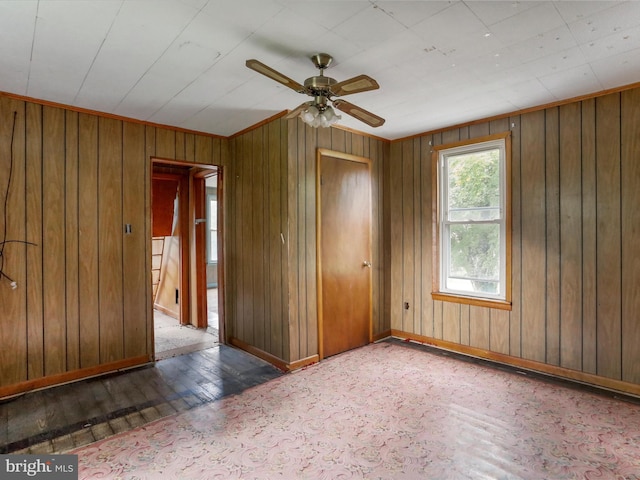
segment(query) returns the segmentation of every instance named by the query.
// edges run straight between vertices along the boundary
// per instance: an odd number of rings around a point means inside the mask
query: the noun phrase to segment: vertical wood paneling
[[[448,302],[444,302],[442,306],[442,339],[451,342],[460,343],[461,338],[460,327],[460,304]]]
[[[391,146],[386,143],[380,146],[382,150],[380,159],[382,166],[381,177],[382,175],[382,182],[381,186],[383,194],[382,199],[382,212],[381,216],[382,220],[381,243],[381,254],[383,278],[383,321],[386,329],[392,329],[392,291],[394,291],[394,286],[392,282],[392,277],[393,265],[392,261],[393,246],[391,240],[392,211],[391,204],[392,193],[391,192]]]
[[[43,110],[43,183],[42,187],[43,213],[43,233],[42,247],[44,251],[42,272],[43,288],[44,341],[44,375],[62,374],[66,369],[66,313],[65,290],[66,279],[65,258],[65,204],[65,115],[64,110],[45,106]]]
[[[304,163],[303,175],[300,179],[304,187],[300,212],[305,221],[300,225],[304,232],[304,242],[302,246],[300,261],[305,263],[305,298],[304,302],[306,309],[300,320],[300,334],[301,338],[300,347],[301,358],[305,358],[317,352],[318,337],[317,312],[318,301],[317,296],[317,287],[316,250],[317,246],[316,217],[316,157],[317,135],[318,130],[305,125],[305,148],[304,157],[300,159]]]
[[[488,308],[475,306],[471,306],[469,315],[470,317],[470,323],[469,327],[470,331],[469,337],[471,346],[483,349],[490,349],[490,311]]]
[[[640,312],[640,290],[638,286],[638,277],[640,270],[640,214],[640,161],[640,135],[640,88],[621,93],[622,100],[621,119],[622,124],[621,137],[621,212],[622,258],[621,284],[622,308],[622,380],[636,384],[640,383],[640,330],[637,313]]]
[[[429,136],[421,138],[420,159],[422,165],[421,182],[420,186],[421,192],[421,207],[422,211],[421,218],[422,237],[420,239],[420,247],[422,251],[422,278],[421,280],[423,292],[422,301],[422,315],[420,329],[418,332],[422,335],[433,336],[433,330],[434,326],[433,317],[433,301],[431,295],[433,283],[432,281],[433,261],[432,240],[433,242],[432,201],[432,176],[433,172],[431,159],[433,138]]]
[[[147,290],[150,282],[149,277],[150,268],[147,264],[147,257],[139,254],[145,250],[150,233],[145,227],[146,208],[140,208],[147,204],[147,161],[144,156],[145,144],[145,133],[144,126],[128,122],[123,125],[123,200],[123,224],[130,224],[133,232],[123,237],[123,288],[124,356],[129,358],[144,355],[147,351]]]
[[[78,199],[79,205],[79,256],[80,260],[79,279],[80,350],[80,365],[82,369],[99,364],[100,358],[99,325],[98,272],[98,197],[96,193],[98,189],[98,121],[97,117],[85,114],[79,114],[79,171],[78,175],[79,189]]]
[[[164,128],[156,128],[156,139],[155,144],[156,150],[155,155],[160,158],[171,159],[175,159],[176,155],[176,132],[172,130]]]
[[[122,213],[122,122],[112,119],[100,118],[99,123],[98,201],[99,257],[99,301],[100,323],[100,360],[103,364],[124,358],[123,332],[123,291],[122,278],[123,268],[122,264],[123,252],[122,238],[123,234]]]
[[[230,155],[234,158],[227,167],[233,178],[231,184],[226,184],[227,198],[231,198],[229,226],[230,234],[227,271],[231,272],[232,290],[226,290],[234,309],[226,313],[231,336],[286,361],[298,359],[306,349],[310,338],[316,335],[307,322],[306,307],[308,283],[305,279],[307,264],[304,250],[306,233],[297,220],[305,216],[305,197],[308,193],[299,182],[298,173],[301,169],[297,152],[304,152],[304,131],[302,126],[298,131],[298,122],[277,120],[232,139]],[[222,156],[223,145],[214,138],[208,151],[215,156]],[[295,137],[297,142],[287,143],[288,137]],[[297,143],[301,138],[300,150]]]
[[[582,368],[582,326],[581,322],[582,308],[582,242],[580,236],[575,233],[582,231],[581,212],[582,205],[581,174],[581,113],[579,104],[570,104],[560,107],[560,241],[561,261],[560,270],[561,302],[561,317],[562,321],[560,337],[561,353],[560,362],[561,366],[578,370]]]
[[[194,162],[202,164],[211,164],[213,155],[213,138],[199,135],[195,137],[195,143],[194,147],[195,155]]]
[[[490,316],[490,350],[505,354],[509,354],[510,332],[510,312],[502,310],[492,310]],[[509,131],[510,125],[508,117],[489,122],[489,134],[501,133]]]
[[[406,331],[410,331],[414,328],[415,307],[416,304],[414,287],[415,279],[414,275],[415,259],[414,211],[414,179],[413,142],[409,140],[402,144],[402,237],[402,251],[403,255],[402,268],[402,280],[403,290],[402,295],[403,309],[402,330]],[[405,308],[407,303],[410,308]]]
[[[597,194],[596,183],[596,134],[595,99],[590,99],[582,102],[582,198],[582,338],[583,348],[582,365],[583,371],[593,374],[597,374],[597,299],[596,287],[597,275],[597,249],[596,198]]]
[[[150,213],[147,199],[151,156],[174,158],[206,164],[228,162],[226,201],[229,281],[227,291],[228,333],[288,361],[316,353],[317,336],[315,287],[315,151],[319,146],[371,157],[374,177],[374,256],[380,264],[374,303],[375,332],[390,327],[552,364],[636,383],[640,382],[637,317],[640,301],[636,286],[638,249],[639,153],[640,88],[525,115],[491,121],[391,144],[337,129],[309,130],[298,121],[279,120],[230,141],[43,107],[32,103],[0,98],[0,153],[8,149],[7,116],[18,110],[16,165],[10,197],[9,230],[38,246],[12,246],[4,261],[19,283],[17,291],[0,287],[0,341],[16,346],[0,358],[1,385],[147,353],[153,349],[146,258],[149,249]],[[444,143],[508,130],[512,122],[513,308],[510,312],[431,301],[432,260],[431,225],[431,167],[428,142]],[[411,298],[409,315],[401,308],[406,294]],[[132,223],[133,235],[123,236],[123,223]],[[0,157],[0,187],[6,159]],[[7,314],[15,328],[6,330]]]
[[[509,354],[519,358],[521,354],[521,336],[522,282],[522,235],[521,188],[522,184],[521,169],[521,117],[510,117],[509,122],[511,133],[511,143],[512,147],[511,162],[512,211],[512,256],[511,260],[512,270],[512,309],[510,314],[509,331]]]
[[[196,140],[196,136],[190,133],[186,133],[184,138],[185,148],[185,160],[192,163],[196,163],[196,146],[195,148]]]
[[[437,339],[443,339],[443,302],[439,300],[433,301],[433,321],[434,325],[433,330],[433,337]]]
[[[491,310],[490,315],[490,349],[493,351],[505,354],[509,354],[509,327],[510,315],[508,311],[502,310]]]
[[[309,238],[306,234],[316,232],[314,227],[312,232],[307,232],[307,193],[310,188],[316,191],[308,182],[309,155],[315,159],[315,137],[317,129],[305,125],[301,128],[298,138],[299,149],[297,162],[298,166],[298,239],[298,269],[300,277],[298,296],[298,302],[299,316],[297,320],[299,341],[298,346],[298,358],[305,358],[307,354],[309,325],[306,319],[310,309],[317,309],[317,304],[309,305],[309,283],[317,284],[311,277],[309,270],[310,266],[307,260],[307,246],[310,240],[314,241],[316,236]]]
[[[290,258],[287,254],[289,246],[289,221],[291,213],[289,200],[291,195],[289,188],[289,178],[290,146],[293,142],[289,125],[296,122],[282,119],[278,122],[280,126],[280,143],[279,148],[280,162],[280,207],[279,222],[281,238],[280,248],[282,249],[281,260],[281,268],[282,276],[280,280],[282,286],[281,291],[281,306],[282,312],[278,320],[276,331],[280,332],[281,345],[279,347],[282,351],[282,359],[288,362],[292,359],[291,352],[291,339],[289,326],[292,318],[292,313],[289,309],[290,290],[289,290],[292,271],[290,263]]]
[[[469,126],[469,138],[478,138],[484,136],[490,135],[490,125],[487,121],[482,123],[476,124]],[[458,139],[462,139],[461,135]]]
[[[433,334],[434,338],[441,339],[443,338],[443,301],[433,301]],[[437,171],[432,159],[431,163],[432,183],[432,207],[431,212],[432,218],[437,218],[437,206],[435,201],[433,201],[433,195],[437,188],[436,182],[438,181],[437,176]],[[439,133],[432,136],[432,146],[442,145],[444,143],[443,134]],[[437,240],[433,237],[436,233],[432,228],[432,249],[436,247],[433,246]],[[439,265],[433,265],[433,271],[432,275],[435,275]]]
[[[149,126],[145,126],[144,140],[145,148],[145,197],[147,200],[145,208],[146,251],[147,253],[147,261],[150,261],[150,253],[152,248],[151,197],[151,181],[152,169],[151,160],[155,155],[155,135],[156,129]],[[150,317],[147,322],[147,352],[150,356],[155,350],[155,341],[153,315],[153,301],[151,291],[151,286],[147,283],[147,310]],[[188,157],[188,136],[186,137],[187,143],[186,153]]]
[[[65,144],[66,150],[65,157],[65,187],[64,191],[65,199],[65,263],[66,273],[65,277],[66,311],[66,347],[67,355],[66,364],[68,371],[80,369],[79,314],[79,286],[78,282],[79,274],[78,225],[79,206],[78,201],[79,184],[78,179],[79,164],[78,147],[78,112],[67,111],[65,125]]]
[[[223,241],[225,263],[224,268],[224,296],[223,300],[225,321],[224,335],[223,339],[228,342],[231,337],[237,337],[235,326],[237,315],[237,274],[231,272],[237,272],[237,252],[238,248],[237,235],[237,198],[237,162],[232,162],[222,172],[224,187],[223,198]],[[231,140],[229,144],[229,154],[235,151],[235,141]]]
[[[390,239],[391,263],[390,268],[391,272],[390,299],[391,329],[403,330],[403,319],[404,311],[402,306],[403,300],[403,231],[402,204],[402,153],[403,149],[401,143],[391,144],[390,155],[394,163],[390,170],[389,192],[390,196],[389,204],[390,218]]]
[[[559,113],[557,108],[552,108],[545,111],[546,135],[545,170],[546,195],[545,202],[546,216],[545,223],[546,245],[546,289],[545,293],[546,305],[546,363],[559,365],[560,361],[560,256],[560,222],[559,137]]]
[[[348,153],[346,147],[346,132],[343,130],[334,128],[330,128],[332,142],[331,147],[333,150]]]
[[[246,253],[250,255],[252,267],[251,275],[253,298],[253,307],[250,316],[253,327],[253,345],[264,350],[267,348],[264,340],[265,334],[265,305],[264,262],[265,254],[264,216],[263,209],[257,206],[264,206],[264,179],[265,175],[264,168],[265,159],[262,139],[264,126],[253,131],[251,137],[252,151],[251,160],[252,168],[250,188],[251,198],[251,205],[254,210],[251,227],[251,247]]]
[[[298,148],[296,161],[297,202],[296,206],[297,218],[296,226],[298,243],[296,244],[297,254],[295,261],[295,265],[297,265],[298,285],[297,297],[298,303],[298,315],[296,319],[296,334],[294,337],[292,331],[292,343],[295,343],[295,349],[298,356],[294,356],[292,347],[292,358],[304,358],[306,351],[306,335],[307,331],[305,321],[307,310],[307,266],[304,253],[305,244],[307,240],[304,226],[306,221],[305,212],[305,203],[306,185],[302,179],[306,178],[306,170],[307,140],[309,137],[308,131],[309,127],[305,125],[300,125],[298,130],[297,141]]]
[[[27,228],[26,235],[28,241],[37,245],[27,248],[27,334],[28,356],[28,378],[32,379],[44,376],[44,338],[42,274],[43,263],[43,242],[42,169],[42,107],[31,103],[27,103],[26,117],[26,188]]]
[[[283,255],[285,251],[280,236],[282,230],[279,214],[282,210],[281,201],[282,194],[281,189],[281,178],[284,173],[281,169],[281,153],[280,148],[281,122],[273,122],[268,125],[268,169],[269,175],[267,192],[268,196],[269,230],[269,262],[268,279],[270,296],[268,294],[270,315],[268,324],[266,328],[269,339],[269,348],[278,358],[283,358],[284,352],[281,325],[285,317],[282,302],[283,279],[286,274],[282,267]]]
[[[351,134],[351,154],[359,156],[364,156],[364,149],[365,137],[357,134]]]
[[[423,236],[422,227],[421,179],[422,175],[422,165],[420,153],[420,138],[415,138],[412,142],[412,150],[411,158],[413,165],[413,213],[412,218],[414,235],[413,248],[414,252],[413,277],[411,281],[413,285],[413,290],[411,307],[413,311],[413,324],[411,327],[412,331],[420,331],[421,327],[423,313],[422,308],[422,298],[424,291],[422,283],[422,273],[421,269],[423,252],[420,240]]]
[[[489,134],[494,134],[499,133],[508,132],[510,128],[509,119],[507,118],[504,118],[495,120],[489,122]]]
[[[596,204],[597,216],[597,245],[602,247],[597,250],[597,373],[610,378],[621,378],[621,268],[620,179],[620,94],[612,94],[596,99],[596,150],[597,200]]]
[[[545,111],[538,111],[521,116],[521,138],[522,146],[521,169],[521,178],[524,179],[521,186],[522,264],[522,357],[544,362],[546,354],[545,317],[546,281],[545,262],[546,258],[545,217]]]
[[[250,321],[254,310],[254,297],[252,287],[252,264],[255,253],[253,246],[252,230],[253,216],[257,213],[252,202],[251,184],[252,180],[252,164],[251,160],[253,153],[252,148],[251,135],[249,134],[240,139],[244,155],[241,161],[242,168],[240,176],[241,184],[241,207],[240,218],[242,233],[242,241],[240,254],[242,275],[241,280],[241,286],[238,293],[243,292],[251,292],[251,294],[240,297],[242,302],[241,306],[242,315],[239,320],[238,334],[242,334],[240,338],[250,344],[254,344],[254,324]]]
[[[263,342],[265,351],[274,351],[271,344],[271,320],[273,315],[270,295],[271,271],[273,263],[272,259],[274,244],[272,240],[271,201],[271,190],[273,187],[271,181],[271,169],[273,168],[271,158],[272,153],[271,146],[271,141],[270,125],[266,125],[261,129],[262,135],[262,141],[264,146],[263,159],[263,180],[262,196],[263,210],[262,208],[264,226],[263,233],[263,240],[264,246],[262,258],[263,266],[263,283],[262,288],[264,292],[264,301]],[[272,293],[278,295],[278,289],[276,284]]]
[[[298,236],[298,230],[297,226],[299,222],[298,207],[298,158],[300,149],[300,139],[303,128],[301,121],[288,121],[288,160],[287,164],[288,176],[288,216],[289,222],[287,226],[288,236],[288,262],[290,270],[288,277],[289,281],[289,327],[290,359],[296,359],[300,358],[298,323],[300,312],[299,300],[300,276],[297,259],[297,246],[300,240]]]
[[[3,203],[7,194],[7,210],[0,210],[0,242],[4,240],[3,235],[6,231],[6,244],[0,245],[2,272],[10,278],[0,277],[0,346],[0,385],[20,382],[27,379],[27,316],[26,261],[27,249],[36,248],[16,241],[27,241],[25,220],[26,216],[25,178],[25,106],[23,102],[0,97],[0,198]],[[12,290],[9,278],[17,283],[17,288]],[[11,184],[9,180],[11,159],[14,163],[11,172]],[[11,147],[13,137],[13,152]],[[7,224],[5,225],[5,212]]]
[[[187,135],[183,132],[175,132],[175,160],[186,160],[186,141],[185,137]]]
[[[149,191],[150,159],[159,152],[168,159],[195,157],[197,137],[200,157],[208,162],[222,161],[223,141],[206,136],[193,135],[47,106],[0,97],[0,156],[10,147],[13,112],[18,111],[14,157],[16,167],[12,172],[12,186],[9,196],[8,235],[35,244],[31,246],[14,242],[3,252],[4,268],[18,284],[18,290],[0,289],[1,343],[13,345],[7,358],[1,357],[0,387],[150,354],[153,348],[153,324],[150,318],[150,288],[148,280],[147,254],[150,250],[150,220]],[[123,235],[124,222],[132,225],[133,233],[125,239]],[[0,185],[9,168],[0,162]],[[10,318],[12,328],[4,328]],[[0,161],[11,157],[8,152]]]
[[[460,306],[460,343],[463,345],[470,345],[471,325],[471,317],[470,306],[462,304]],[[487,332],[489,332],[490,324],[487,328]]]
[[[371,170],[372,180],[371,190],[372,200],[372,262],[373,266],[372,279],[372,295],[373,303],[372,307],[373,334],[374,336],[388,330],[384,324],[383,309],[384,311],[384,273],[383,269],[384,265],[382,256],[381,245],[381,239],[383,228],[382,204],[384,200],[383,197],[383,170],[382,157],[380,154],[380,141],[373,139],[366,139],[363,144],[362,156],[366,158],[371,158],[372,162]]]

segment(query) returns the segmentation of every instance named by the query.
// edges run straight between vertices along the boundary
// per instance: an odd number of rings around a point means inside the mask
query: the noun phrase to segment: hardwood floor
[[[211,348],[159,361],[155,365],[26,394],[0,403],[0,453],[44,453],[63,452],[136,427],[162,417],[203,405],[228,395],[232,395],[282,375],[280,371],[271,365],[242,351],[222,344]]]

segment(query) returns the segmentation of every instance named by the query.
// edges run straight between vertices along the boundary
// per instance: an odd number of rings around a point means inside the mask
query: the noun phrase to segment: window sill
[[[432,296],[433,300],[437,300],[449,302],[498,309],[512,311],[512,303],[507,301],[465,296],[436,292],[432,292]]]

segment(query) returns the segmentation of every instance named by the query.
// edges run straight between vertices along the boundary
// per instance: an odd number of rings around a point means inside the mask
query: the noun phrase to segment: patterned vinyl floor
[[[79,455],[80,478],[165,479],[339,479],[362,478],[401,479],[601,479],[636,480],[640,478],[640,405],[607,395],[443,355],[393,341],[374,344],[330,358],[298,372],[275,379],[229,397],[160,420],[73,451]]]

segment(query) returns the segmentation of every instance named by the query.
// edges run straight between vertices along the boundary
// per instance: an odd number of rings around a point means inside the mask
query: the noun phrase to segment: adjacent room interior
[[[292,475],[296,478],[637,478],[640,459],[640,242],[640,134],[640,2],[469,2],[169,0],[162,5],[144,0],[58,2],[0,1],[3,67],[0,82],[0,453],[77,453],[82,477],[171,474],[188,478],[235,478]]]

